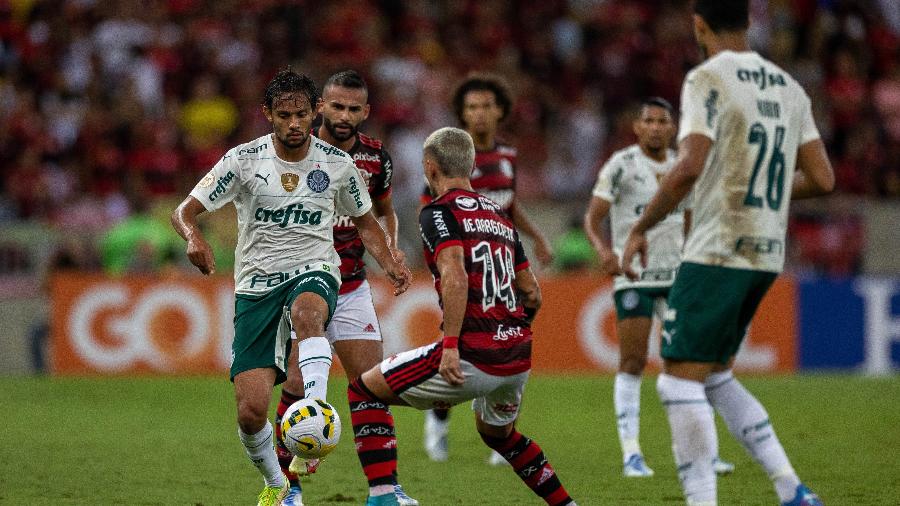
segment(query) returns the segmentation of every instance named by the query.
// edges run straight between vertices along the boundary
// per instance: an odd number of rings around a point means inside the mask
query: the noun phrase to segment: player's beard
[[[289,149],[296,149],[302,147],[305,143],[307,139],[307,136],[300,133],[300,135],[293,138],[293,139],[287,135],[282,136],[275,132],[279,142],[284,146]]]
[[[340,125],[348,127],[347,131],[343,133],[338,132],[333,123],[328,119],[323,117],[323,125],[333,138],[341,142],[345,141],[356,136],[359,127],[346,123]]]

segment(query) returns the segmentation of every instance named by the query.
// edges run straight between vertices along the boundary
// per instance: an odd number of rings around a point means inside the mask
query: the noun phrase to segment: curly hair
[[[465,125],[463,118],[463,114],[464,100],[467,93],[474,91],[488,91],[493,93],[496,101],[502,112],[501,121],[507,117],[512,107],[512,98],[508,87],[506,83],[501,77],[491,74],[477,73],[472,73],[463,82],[458,85],[453,95],[452,103],[455,114],[460,124]]]
[[[289,67],[278,72],[267,85],[265,89],[264,100],[263,104],[270,110],[273,108],[274,103],[278,97],[284,94],[291,94],[299,92],[308,98],[311,107],[315,107],[319,100],[320,96],[319,92],[313,80],[307,76],[294,71]]]

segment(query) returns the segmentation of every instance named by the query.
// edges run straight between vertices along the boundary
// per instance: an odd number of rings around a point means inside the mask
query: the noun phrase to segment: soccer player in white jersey
[[[306,397],[325,399],[332,351],[324,333],[334,312],[340,283],[339,258],[333,245],[332,226],[335,215],[350,215],[368,250],[390,277],[397,295],[407,289],[410,273],[402,261],[396,260],[386,242],[385,233],[371,211],[372,203],[353,160],[344,152],[310,135],[311,123],[321,105],[314,81],[289,69],[279,72],[266,87],[263,111],[274,132],[229,150],[172,214],[172,225],[186,241],[189,260],[205,275],[216,271],[212,253],[196,221],[202,212],[218,210],[230,201],[236,206],[239,234],[235,272],[235,335],[232,347],[233,360],[230,373],[235,389],[240,439],[251,461],[264,477],[265,485],[257,503],[261,506],[278,505],[288,491],[288,483],[279,466],[273,443],[273,429],[267,417],[273,386],[285,380],[291,330],[297,334]]]
[[[817,506],[823,503],[800,481],[774,431],[765,408],[732,374],[734,357],[760,301],[783,267],[789,199],[820,195],[832,191],[835,177],[812,116],[809,98],[796,81],[782,69],[750,50],[747,40],[748,0],[696,0],[694,7],[694,32],[706,61],[686,75],[682,93],[678,160],[627,238],[622,260],[623,269],[634,280],[633,258],[637,255],[646,266],[649,230],[664,219],[692,189],[692,231],[685,244],[684,258],[669,295],[661,352],[665,367],[656,384],[669,420],[679,477],[688,505],[715,505],[717,500],[716,478],[712,465],[718,445],[710,404],[721,414],[731,432],[770,477],[782,506]]]
[[[649,235],[648,267],[640,271],[637,281],[631,281],[621,272],[619,260],[627,234],[658,188],[658,183],[675,162],[675,153],[669,146],[675,133],[674,112],[670,102],[658,97],[650,97],[643,101],[633,127],[638,142],[615,153],[601,168],[584,221],[584,228],[601,261],[600,267],[604,273],[614,277],[614,296],[617,318],[617,332],[620,344],[619,368],[614,382],[614,406],[623,458],[623,474],[627,477],[649,477],[655,473],[646,465],[639,443],[639,422],[641,377],[647,361],[648,341],[654,314],[661,319],[665,310],[665,301],[681,259],[681,250],[689,225],[689,211],[680,206],[666,217]],[[733,471],[733,465],[717,458],[715,464],[716,472],[723,475]],[[611,246],[600,231],[602,220],[610,216]]]

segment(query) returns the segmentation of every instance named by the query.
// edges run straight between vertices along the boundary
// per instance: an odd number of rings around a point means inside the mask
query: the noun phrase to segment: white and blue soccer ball
[[[282,436],[285,447],[293,454],[304,459],[319,459],[330,453],[338,444],[341,432],[341,422],[336,409],[328,403],[319,399],[302,399],[289,406],[282,418],[281,427]]]

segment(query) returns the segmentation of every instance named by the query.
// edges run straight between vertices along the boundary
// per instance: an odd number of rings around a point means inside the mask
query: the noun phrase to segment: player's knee
[[[324,335],[325,320],[327,319],[327,313],[317,308],[311,308],[303,307],[292,312],[292,322],[295,332],[299,339],[315,336],[320,336]]]
[[[637,376],[641,375],[646,366],[646,356],[630,355],[623,355],[620,359],[619,371],[625,373]]]
[[[254,434],[260,431],[264,427],[267,420],[267,413],[268,403],[257,401],[250,399],[239,400],[237,412],[238,424],[245,434]]]

